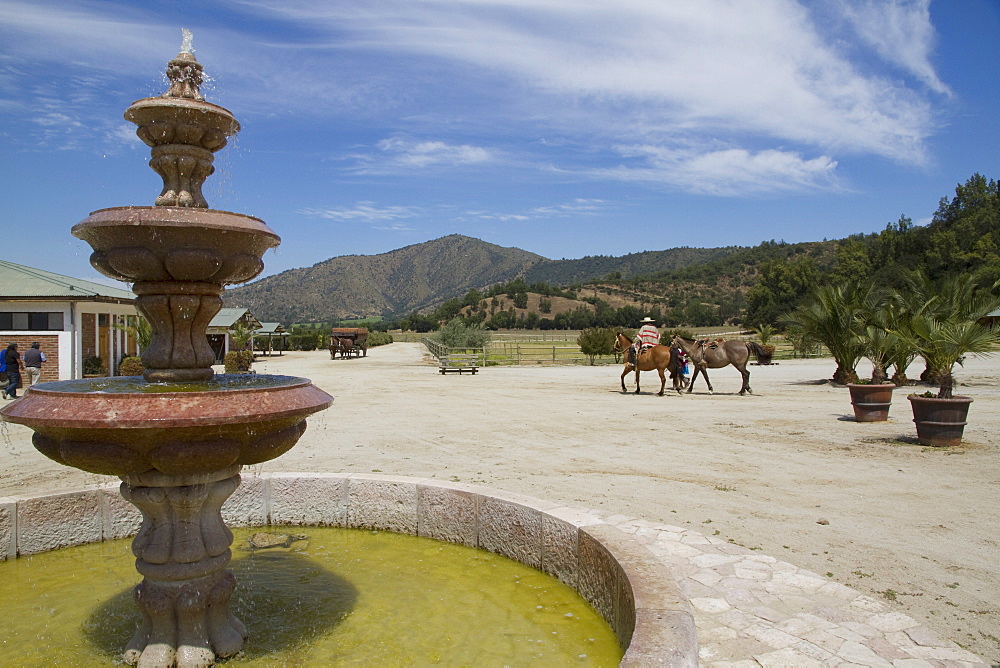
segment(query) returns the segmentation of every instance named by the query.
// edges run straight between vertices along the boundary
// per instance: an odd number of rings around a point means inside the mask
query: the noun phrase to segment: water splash
[[[192,46],[193,38],[193,34],[188,28],[182,28],[182,40],[180,49],[180,53],[194,54],[193,44]]]

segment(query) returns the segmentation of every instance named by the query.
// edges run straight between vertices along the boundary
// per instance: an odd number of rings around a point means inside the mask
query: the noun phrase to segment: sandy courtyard
[[[818,382],[833,375],[833,360],[785,361],[770,367],[751,367],[754,396],[738,397],[739,375],[732,367],[713,372],[714,396],[700,382],[693,395],[656,397],[656,374],[643,373],[643,392],[637,396],[619,392],[620,367],[489,367],[477,375],[439,375],[420,344],[400,343],[370,350],[367,358],[332,361],[324,350],[258,360],[257,372],[307,376],[336,398],[332,408],[311,418],[307,432],[292,451],[258,468],[264,471],[380,472],[481,484],[586,508],[696,529],[809,569],[883,600],[992,663],[1000,660],[1000,360],[971,359],[956,371],[960,393],[974,398],[962,448],[937,449],[918,446],[905,391],[898,391],[887,423],[855,423],[846,389]],[[4,422],[0,497],[90,486],[110,479],[61,467],[33,450],[28,429]]]

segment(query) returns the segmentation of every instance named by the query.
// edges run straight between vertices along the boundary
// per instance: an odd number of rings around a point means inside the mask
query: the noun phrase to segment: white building
[[[86,360],[88,374],[99,367],[102,375],[114,375],[122,357],[136,353],[136,345],[123,329],[115,328],[127,324],[137,316],[133,292],[0,260],[0,347],[5,348],[11,342],[16,342],[21,354],[37,340],[48,361],[43,366],[42,381],[82,378]]]

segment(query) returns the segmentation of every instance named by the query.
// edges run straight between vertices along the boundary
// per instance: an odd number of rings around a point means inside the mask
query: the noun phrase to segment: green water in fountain
[[[239,584],[232,600],[233,611],[251,631],[243,652],[222,664],[236,666],[344,665],[349,666],[457,665],[476,666],[616,666],[623,655],[609,626],[573,589],[538,571],[489,552],[413,536],[383,532],[311,527],[237,529],[232,568]],[[5,619],[0,628],[0,660],[5,665],[30,666],[70,665],[85,666],[119,664],[122,645],[141,621],[130,592],[139,579],[132,565],[128,539],[63,549],[0,563]],[[309,536],[288,546],[251,551],[246,547],[249,536],[261,530]]]
[[[41,390],[55,392],[82,393],[120,394],[139,393],[146,394],[192,392],[219,392],[279,388],[309,382],[305,379],[291,376],[259,374],[217,374],[211,379],[203,381],[181,382],[147,382],[140,376],[128,376],[92,378],[47,382],[36,386]]]

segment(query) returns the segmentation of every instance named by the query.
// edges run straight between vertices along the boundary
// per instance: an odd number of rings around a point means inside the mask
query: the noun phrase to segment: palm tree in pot
[[[1000,298],[989,290],[980,287],[977,277],[970,275],[955,275],[942,282],[937,293],[924,312],[914,315],[910,323],[910,340],[913,347],[925,360],[939,386],[936,396],[910,395],[919,441],[929,445],[951,446],[961,443],[971,398],[964,396],[955,396],[953,370],[955,364],[962,364],[966,355],[989,356],[1000,341],[998,334],[979,322],[986,314],[1000,307]]]
[[[889,382],[887,369],[892,362],[893,354],[898,346],[898,337],[890,327],[889,293],[873,290],[862,294],[863,300],[856,313],[859,322],[859,326],[855,335],[861,347],[861,354],[872,363],[872,373],[870,382],[848,383],[856,419],[860,422],[886,421],[895,384]]]
[[[815,288],[809,301],[795,309],[786,319],[787,324],[800,331],[804,336],[825,346],[833,357],[837,365],[833,378],[834,382],[845,384],[858,382],[856,366],[864,354],[864,347],[859,336],[862,321],[859,315],[863,304],[870,298],[871,286],[859,282],[854,284],[827,284]]]

